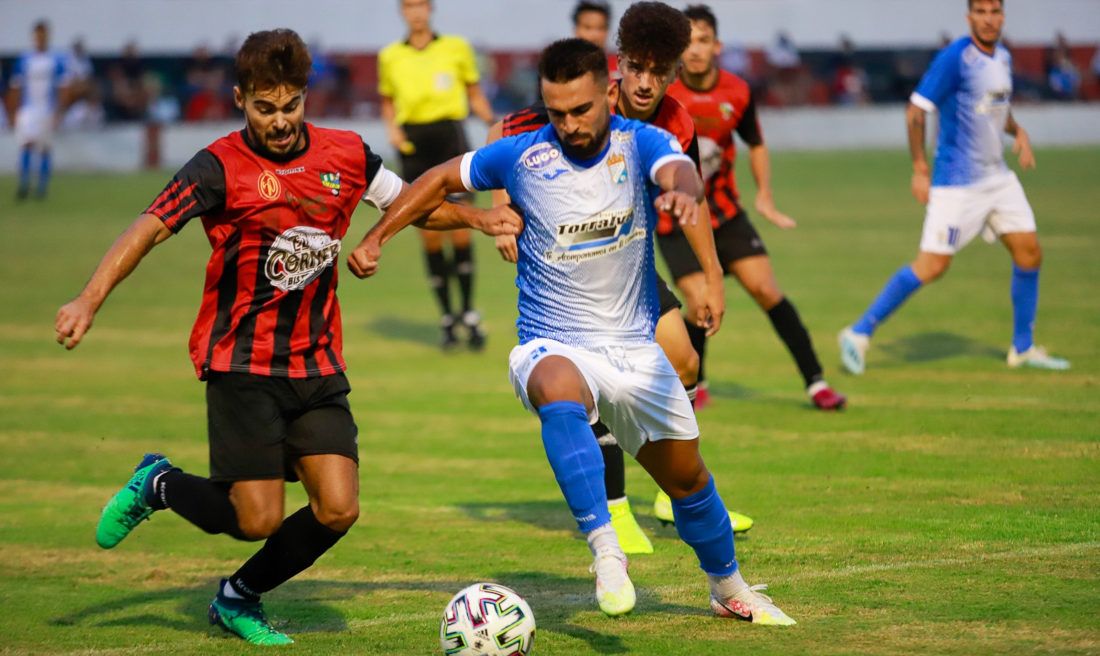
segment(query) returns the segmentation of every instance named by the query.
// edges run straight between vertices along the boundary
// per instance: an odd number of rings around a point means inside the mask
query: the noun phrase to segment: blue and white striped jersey
[[[939,137],[932,184],[936,186],[961,186],[973,184],[992,175],[1007,171],[1004,155],[1003,135],[1009,114],[1012,91],[1011,54],[999,43],[992,55],[985,53],[967,36],[957,40],[942,50],[935,58],[910,99],[912,103],[929,112],[939,110]]]
[[[674,160],[690,161],[673,135],[652,125],[612,115],[609,144],[603,152],[588,161],[574,161],[565,155],[553,126],[501,140],[466,155],[462,162],[463,182],[469,190],[505,189],[525,216],[525,228],[518,241],[519,253],[517,276],[519,317],[517,321],[520,343],[543,337],[581,348],[652,342],[659,313],[652,235],[658,218],[652,204],[659,192],[654,176],[661,167]]]
[[[57,96],[59,88],[67,82],[66,75],[65,56],[59,52],[28,50],[21,54],[16,62],[11,81],[11,87],[21,89],[21,107],[50,112],[57,108]]]

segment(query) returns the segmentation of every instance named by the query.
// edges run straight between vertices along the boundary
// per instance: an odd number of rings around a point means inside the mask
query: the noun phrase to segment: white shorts
[[[527,395],[527,384],[532,371],[547,356],[561,356],[571,361],[580,371],[586,380],[595,403],[595,410],[589,415],[590,423],[602,418],[623,449],[634,457],[645,442],[667,439],[690,440],[698,437],[699,431],[692,405],[677,374],[661,348],[655,343],[588,350],[574,347],[550,339],[536,339],[512,349],[509,359],[509,377],[517,396],[528,410],[537,415]]]
[[[15,117],[14,132],[17,142],[20,147],[33,143],[39,146],[48,146],[52,144],[54,115],[49,110],[26,106],[18,110]]]
[[[1036,232],[1036,224],[1034,215],[1018,178],[1014,172],[1010,171],[967,186],[936,186],[931,189],[919,250],[937,254],[954,255],[982,232],[991,243],[998,237],[1007,233]]]

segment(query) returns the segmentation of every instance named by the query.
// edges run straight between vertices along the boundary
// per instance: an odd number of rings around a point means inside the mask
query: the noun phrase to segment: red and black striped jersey
[[[254,149],[244,131],[229,134],[193,156],[145,211],[160,218],[168,228],[177,233],[191,218],[200,217],[213,251],[207,266],[202,303],[189,341],[190,356],[201,380],[211,371],[300,378],[328,375],[344,370],[340,311],[336,296],[337,278],[336,259],[355,208],[381,166],[381,159],[353,132],[304,125],[306,148],[282,159]]]
[[[692,117],[678,101],[666,95],[660,102],[656,110],[645,122],[663,128],[677,138],[685,154],[689,155],[698,168],[700,165],[699,146]],[[502,126],[502,137],[509,137],[539,129],[549,123],[547,111],[544,104],[540,100],[532,105],[505,116]],[[665,213],[660,213],[657,228],[658,234],[667,234],[678,228],[678,223]]]
[[[675,80],[668,90],[668,94],[678,99],[692,117],[699,137],[702,170],[707,186],[707,195],[712,215],[716,221],[726,221],[740,213],[739,197],[735,177],[736,145],[733,135],[735,131],[749,147],[763,144],[763,136],[759,125],[755,103],[749,84],[740,77],[725,71],[719,71],[718,80],[712,89],[703,91],[690,88],[679,79]]]

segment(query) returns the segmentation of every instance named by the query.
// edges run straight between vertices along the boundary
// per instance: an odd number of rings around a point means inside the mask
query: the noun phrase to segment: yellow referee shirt
[[[405,42],[394,42],[379,53],[379,94],[393,100],[395,111],[395,122],[400,125],[429,123],[446,120],[464,120],[469,114],[467,86],[478,82],[479,76],[472,48],[466,40],[457,36],[437,35],[424,49],[417,49]]]

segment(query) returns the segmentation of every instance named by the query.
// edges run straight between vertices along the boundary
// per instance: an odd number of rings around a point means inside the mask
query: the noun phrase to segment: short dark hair
[[[39,30],[48,31],[49,29],[49,22],[45,19],[39,19],[33,24],[32,29],[34,31],[41,31]]]
[[[610,6],[605,0],[580,0],[577,4],[572,15],[573,25],[577,24],[582,13],[590,11],[599,13],[603,15],[606,21],[610,22],[611,12]]]
[[[660,65],[676,63],[690,44],[691,32],[690,22],[683,12],[661,2],[637,2],[628,8],[619,23],[617,42],[620,54],[645,62],[651,61]]]
[[[968,5],[968,9],[972,9],[974,4],[975,0],[967,0]],[[1005,0],[998,0],[1002,9],[1003,9],[1005,4]]]
[[[289,29],[277,29],[251,33],[237,52],[235,66],[238,86],[243,93],[251,93],[258,89],[270,89],[285,85],[295,88],[306,88],[312,63],[310,54],[306,45],[297,33]]]
[[[718,32],[717,21],[716,17],[710,7],[704,4],[699,4],[695,5],[690,5],[682,11],[686,17],[691,21],[697,21],[705,23],[710,26],[716,35]]]
[[[581,77],[592,72],[597,82],[609,80],[608,63],[606,53],[599,47],[585,40],[577,38],[570,38],[555,41],[542,52],[539,63],[539,78],[555,83],[566,83]]]

